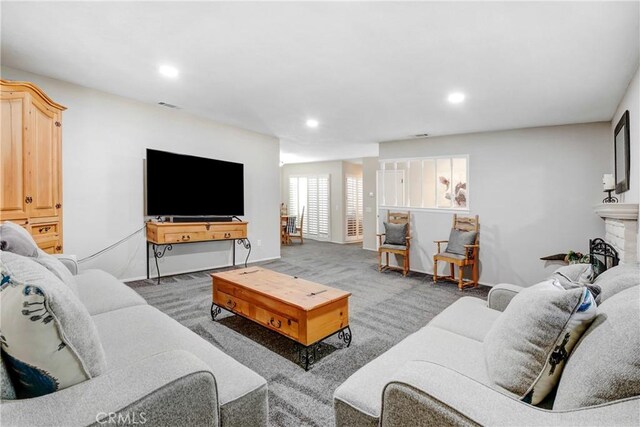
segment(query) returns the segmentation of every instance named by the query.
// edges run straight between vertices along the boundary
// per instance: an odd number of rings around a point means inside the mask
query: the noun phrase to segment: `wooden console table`
[[[235,242],[243,243],[244,247],[250,250],[251,245],[247,238],[247,228],[248,222],[236,221],[228,222],[186,222],[182,223],[176,222],[147,222],[146,229],[147,244],[146,253],[147,280],[150,278],[149,263],[149,248],[152,247],[156,268],[158,273],[157,278],[159,284],[161,277],[158,264],[158,259],[163,257],[167,250],[171,251],[174,244],[182,244],[198,242],[221,241],[233,240],[232,249],[232,264],[234,267],[236,263],[235,256]]]

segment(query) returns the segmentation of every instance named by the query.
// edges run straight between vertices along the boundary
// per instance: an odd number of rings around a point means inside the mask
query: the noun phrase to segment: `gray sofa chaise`
[[[567,410],[554,410],[554,396],[549,397],[538,407],[523,402],[509,392],[493,384],[488,377],[483,350],[483,342],[488,332],[512,299],[522,288],[514,285],[503,284],[492,288],[487,301],[471,297],[463,297],[443,311],[427,325],[357,371],[334,392],[334,407],[337,426],[425,426],[448,425],[534,426],[565,425],[640,425],[640,383],[637,376],[640,371],[640,357],[636,357],[627,368],[634,378],[610,378],[587,370],[579,375],[585,387],[564,383],[562,378],[557,392],[587,394],[592,390],[587,386],[589,377],[595,375],[612,390],[629,387],[636,396],[610,401],[603,397],[601,404]],[[590,357],[606,360],[618,345],[640,351],[640,269],[636,266],[618,266],[606,272],[610,284],[602,284],[604,299],[598,307],[599,315],[573,351],[572,356],[583,346],[581,366]],[[564,373],[571,369],[577,364],[570,356],[565,365]],[[600,343],[593,343],[596,336],[599,340],[603,335],[611,337]],[[617,283],[617,277],[626,276],[626,282]],[[626,307],[623,319],[619,309],[622,305]]]
[[[144,422],[148,425],[266,426],[268,421],[267,382],[262,377],[224,353],[178,322],[151,306],[133,290],[106,272],[99,270],[90,270],[79,272],[74,257],[60,256],[63,262],[75,276],[81,301],[93,318],[106,355],[108,371],[104,374],[54,393],[31,399],[3,400],[0,406],[0,414],[3,426],[23,425],[28,426],[72,426],[103,425],[110,415],[115,420],[129,420],[128,424]]]

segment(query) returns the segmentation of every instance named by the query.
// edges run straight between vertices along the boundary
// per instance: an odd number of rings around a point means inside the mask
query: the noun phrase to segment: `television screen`
[[[146,150],[146,199],[147,215],[152,216],[168,215],[173,216],[212,216],[219,215],[223,216],[244,215],[244,193],[243,164],[187,155],[178,154],[150,149]]]

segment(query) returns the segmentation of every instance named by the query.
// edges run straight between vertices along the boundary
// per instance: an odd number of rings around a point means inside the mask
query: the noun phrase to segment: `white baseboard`
[[[162,277],[173,276],[182,274],[193,273],[209,270],[223,268],[232,266],[224,264],[222,265],[210,266],[195,270],[191,269],[165,273],[163,271]],[[279,256],[274,257],[270,257],[253,260],[247,264],[250,265],[260,262],[275,260],[282,258]],[[131,278],[117,279],[126,282],[141,280],[146,280],[146,275]],[[155,279],[158,277],[152,274],[151,274],[149,279]],[[236,268],[245,264],[244,263],[236,264]]]
[[[427,272],[419,269],[411,268],[410,271],[424,274],[433,275],[433,271],[431,271]],[[492,287],[496,285],[479,281],[478,284],[481,285],[489,287]],[[390,263],[390,265],[394,266],[394,265]]]

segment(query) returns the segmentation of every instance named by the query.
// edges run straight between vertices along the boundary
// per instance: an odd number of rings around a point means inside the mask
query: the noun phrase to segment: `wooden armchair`
[[[385,233],[377,234],[378,238],[378,256],[379,272],[389,269],[402,271],[404,277],[407,275],[410,269],[410,244],[411,240],[410,231],[410,212],[390,212],[389,210],[387,218],[387,223],[392,224],[406,224],[405,244],[404,245],[387,242],[386,235]],[[402,267],[389,266],[389,254],[391,253],[402,256],[403,258],[403,263]],[[384,266],[382,263],[382,256],[383,252],[386,256],[386,262]],[[383,236],[385,236],[385,242],[381,241]]]
[[[449,240],[442,240],[434,241],[437,245],[437,254],[434,255],[434,269],[433,278],[435,284],[438,280],[437,269],[437,261],[443,261],[449,263],[450,271],[450,275],[440,278],[457,282],[460,290],[468,286],[472,286],[477,287],[479,275],[478,270],[479,232],[479,220],[477,215],[474,217],[460,217],[455,213],[453,219],[452,232],[451,236],[458,232],[475,232],[475,235],[470,235],[473,239],[473,243],[461,245],[464,249],[454,248],[450,248]],[[472,272],[472,280],[463,280],[463,267],[471,266]],[[459,270],[459,278],[456,280],[454,272],[454,264],[458,266]],[[448,243],[446,250],[441,252],[441,243]]]
[[[295,238],[300,239],[300,243],[303,244],[303,232],[304,210],[305,208],[304,205],[301,213],[300,220],[298,224],[297,223],[295,229],[293,232],[289,232],[288,236],[290,241],[291,241]]]

